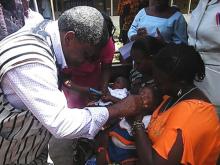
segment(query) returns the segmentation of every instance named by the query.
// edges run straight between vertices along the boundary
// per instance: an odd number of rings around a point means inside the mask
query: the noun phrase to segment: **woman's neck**
[[[189,91],[196,86],[193,84],[185,84],[183,85],[178,85],[175,87],[173,89],[170,93],[170,96],[174,98],[178,98],[183,95],[183,94],[188,92]]]
[[[152,5],[154,6],[149,6],[147,9],[148,14],[151,15],[161,17],[167,17],[171,16],[171,13],[169,8],[171,7],[167,6],[162,6]]]

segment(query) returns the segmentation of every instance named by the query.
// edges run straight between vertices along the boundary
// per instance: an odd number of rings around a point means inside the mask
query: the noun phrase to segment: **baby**
[[[127,90],[129,85],[128,80],[126,78],[119,76],[112,85],[111,87],[108,87],[108,89],[107,93],[103,94],[101,98],[98,101],[90,103],[89,105],[102,106],[109,106],[109,105],[117,102],[123,99],[128,96],[128,90]]]
[[[101,139],[101,143],[100,145],[104,148],[105,152],[105,158],[103,158],[103,153],[101,157],[99,153],[97,156],[97,159],[98,165],[107,163],[108,161],[121,164],[126,164],[128,163],[129,165],[136,164],[137,158],[136,149],[134,141],[134,137],[132,133],[132,129],[129,123],[129,119],[123,118],[119,121],[119,123],[114,126],[108,131],[101,135],[102,136],[99,140]],[[150,107],[145,110],[147,111],[143,111],[143,117],[142,121],[144,125],[145,129],[147,129],[147,127],[150,121],[152,112],[150,109],[155,109],[155,108],[161,100],[159,98],[156,90],[152,87],[144,87],[139,90],[139,95],[141,95],[143,100],[151,95],[152,97],[153,103],[153,107]],[[102,161],[104,160],[105,162]]]

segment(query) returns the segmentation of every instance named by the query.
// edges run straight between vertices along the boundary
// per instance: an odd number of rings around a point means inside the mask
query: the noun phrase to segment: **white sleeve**
[[[22,66],[20,66],[7,72],[3,78],[2,87],[4,92],[4,88],[11,88],[14,92],[16,96],[34,115],[56,138],[67,138],[71,139],[80,137],[93,138],[105,123],[108,120],[109,114],[107,109],[98,107],[81,109],[71,109],[67,108],[66,100],[64,94],[58,90],[57,79],[56,71],[44,65],[37,63],[33,64],[29,64]]]

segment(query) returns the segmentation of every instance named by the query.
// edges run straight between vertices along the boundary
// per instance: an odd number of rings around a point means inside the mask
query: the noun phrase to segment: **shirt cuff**
[[[92,138],[90,137],[94,138],[96,134],[100,131],[103,126],[107,121],[109,117],[109,113],[107,108],[103,107],[87,107],[83,109],[87,109],[90,113],[92,117],[92,120],[90,124],[89,134],[90,136],[88,137]]]

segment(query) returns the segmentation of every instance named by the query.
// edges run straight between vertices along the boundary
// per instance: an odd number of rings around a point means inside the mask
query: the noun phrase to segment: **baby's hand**
[[[87,106],[95,106],[95,101],[92,101],[88,103]]]

